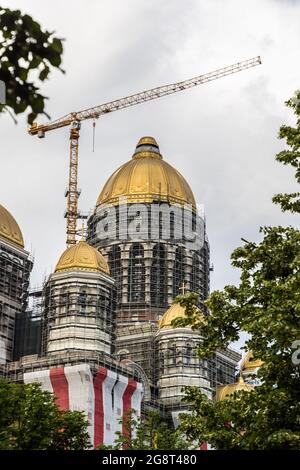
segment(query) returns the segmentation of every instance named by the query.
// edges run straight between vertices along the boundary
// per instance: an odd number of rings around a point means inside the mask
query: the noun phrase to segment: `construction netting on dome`
[[[1,333],[0,340],[0,364],[13,359],[17,353],[16,348],[15,334],[20,330],[24,330],[20,323],[23,314],[27,307],[29,280],[33,264],[29,254],[22,249],[22,247],[8,241],[4,238],[0,238],[0,329]]]

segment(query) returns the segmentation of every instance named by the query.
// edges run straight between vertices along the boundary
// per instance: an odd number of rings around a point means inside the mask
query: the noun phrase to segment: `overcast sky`
[[[88,121],[82,125],[80,146],[79,186],[82,190],[79,207],[84,211],[93,210],[99,192],[112,172],[131,157],[137,141],[144,135],[153,135],[157,140],[165,159],[182,173],[190,184],[198,204],[204,204],[211,249],[211,257],[215,270],[211,277],[212,288],[222,288],[225,284],[237,282],[239,273],[230,266],[230,254],[243,237],[249,240],[259,240],[259,225],[296,224],[296,217],[281,214],[279,209],[271,204],[271,197],[275,192],[295,190],[291,171],[275,162],[274,156],[284,145],[277,137],[279,126],[285,122],[293,123],[293,117],[283,104],[300,86],[300,0],[254,0],[246,2],[239,0],[127,0],[51,1],[29,0],[15,1],[3,0],[1,4],[30,14],[47,29],[56,31],[57,36],[65,38],[64,67],[66,74],[54,72],[41,91],[50,98],[46,108],[52,118],[153,87],[192,77],[261,54],[263,65],[198,87],[186,92],[141,105],[106,116],[97,122],[95,152],[92,152],[92,124]],[[36,257],[31,283],[38,285],[52,270],[65,246],[64,192],[68,176],[68,131],[64,129],[49,133],[43,141],[27,135],[25,117],[15,126],[8,115],[1,115],[1,132],[0,202],[14,215],[24,234],[27,249]]]

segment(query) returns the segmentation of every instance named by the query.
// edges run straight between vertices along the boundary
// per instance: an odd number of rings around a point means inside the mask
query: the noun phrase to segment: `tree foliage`
[[[140,418],[132,409],[125,417],[120,419],[120,424],[123,424],[123,419],[125,419],[124,429],[116,433],[114,446],[101,446],[100,449],[125,450],[181,450],[193,448],[192,444],[186,438],[179,429],[174,430],[172,426],[161,418],[159,412],[153,411],[148,412],[147,416]]]
[[[277,161],[286,165],[290,166],[295,169],[295,177],[298,184],[300,184],[300,137],[299,133],[300,123],[300,91],[296,91],[294,96],[286,102],[286,105],[294,111],[297,118],[296,127],[287,126],[285,125],[281,126],[279,134],[279,139],[285,139],[289,148],[278,153],[276,157]],[[296,213],[300,213],[300,192],[288,194],[278,194],[273,197],[273,202],[280,205],[283,211],[290,211]]]
[[[49,76],[52,70],[56,68],[63,72],[61,68],[61,61],[63,50],[62,39],[55,37],[54,33],[42,29],[39,23],[35,21],[32,17],[26,14],[22,14],[20,10],[11,10],[0,6],[0,79],[5,83],[6,89],[6,106],[0,105],[0,112],[8,108],[15,114],[19,114],[29,110],[28,118],[28,122],[32,123],[39,114],[43,114],[49,117],[45,110],[45,101],[47,98],[40,93],[39,86],[39,82],[44,82]]]
[[[260,231],[262,238],[259,243],[247,242],[232,253],[232,265],[240,270],[240,282],[238,286],[228,285],[221,291],[214,291],[206,302],[209,312],[205,322],[201,321],[201,315],[194,310],[198,298],[194,293],[178,297],[177,301],[187,309],[187,320],[176,320],[177,324],[189,324],[200,332],[203,340],[199,348],[200,357],[209,357],[218,348],[222,348],[239,339],[241,331],[249,334],[245,349],[253,352],[255,358],[259,358],[264,362],[258,372],[261,384],[250,392],[241,391],[218,403],[210,401],[196,389],[187,389],[187,399],[192,404],[193,414],[183,418],[182,429],[191,437],[210,442],[216,449],[300,449],[300,382],[299,377],[300,335],[300,232],[295,227],[262,227]],[[300,105],[290,100],[286,104],[293,108],[297,119],[296,128],[281,126],[280,137],[286,137],[288,149],[281,152],[276,156],[277,160],[296,169],[296,178],[299,183],[300,148]],[[280,204],[282,209],[300,213],[299,193],[274,196],[274,201]]]
[[[82,412],[74,411],[60,411],[56,405],[55,400],[52,394],[41,390],[40,385],[36,384],[12,384],[2,381],[0,383],[0,450],[82,450],[89,447],[89,436],[87,432],[87,422]]]

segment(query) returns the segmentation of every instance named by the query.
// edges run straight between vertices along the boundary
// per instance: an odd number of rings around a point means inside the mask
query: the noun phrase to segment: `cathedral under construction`
[[[25,247],[22,233],[16,221],[6,208],[0,205],[0,375],[10,381],[22,383],[40,382],[43,389],[53,392],[61,409],[83,410],[88,418],[90,439],[93,445],[112,444],[117,431],[122,431],[122,417],[131,409],[142,415],[154,409],[176,426],[179,414],[188,409],[188,404],[182,401],[185,386],[196,386],[211,399],[215,399],[221,386],[234,383],[241,355],[232,349],[217,350],[213,356],[204,360],[198,357],[196,350],[201,338],[198,332],[188,327],[173,328],[172,321],[176,318],[185,316],[184,308],[173,302],[177,295],[193,292],[199,293],[199,312],[209,316],[203,301],[209,296],[210,264],[210,251],[204,215],[199,213],[192,190],[182,175],[165,160],[154,137],[143,137],[137,144],[131,159],[125,163],[110,176],[100,192],[94,210],[77,242],[58,255],[56,267],[40,289],[31,290],[29,284],[33,261]]]

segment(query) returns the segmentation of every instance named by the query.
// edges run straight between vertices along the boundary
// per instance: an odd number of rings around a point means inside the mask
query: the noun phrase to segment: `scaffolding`
[[[18,318],[15,326],[14,349],[14,362],[24,356],[36,355],[40,355],[41,351],[41,335],[43,312],[44,303],[43,302],[43,292],[42,288],[34,288],[29,291],[28,298],[28,302],[26,308]]]
[[[29,279],[30,273],[33,265],[33,261],[27,252],[20,248],[9,243],[0,238],[0,363],[13,359],[16,353],[14,350],[14,344],[15,330],[21,317],[27,306]]]
[[[209,245],[205,231],[205,223],[195,212],[185,213],[182,208],[176,207],[177,212],[166,221],[164,211],[166,204],[154,203],[142,205],[148,209],[148,223],[141,226],[139,236],[132,239],[121,224],[125,210],[130,214],[130,208],[134,205],[128,205],[125,209],[120,206],[99,208],[88,220],[88,242],[101,251],[108,263],[111,275],[116,281],[117,292],[116,337],[116,357],[122,362],[140,367],[144,373],[143,381],[146,386],[151,403],[163,403],[161,385],[163,376],[170,375],[169,390],[169,399],[165,401],[169,410],[187,407],[179,401],[181,385],[189,385],[186,377],[190,376],[208,396],[213,397],[215,386],[225,380],[231,383],[234,379],[237,365],[241,355],[232,351],[217,351],[213,357],[206,360],[199,360],[196,350],[201,338],[195,333],[190,344],[186,344],[189,338],[185,331],[181,330],[176,340],[166,339],[165,351],[159,338],[158,320],[162,317],[176,296],[182,293],[182,286],[187,291],[199,293],[199,307],[207,314],[203,301],[208,297],[210,269]],[[203,244],[196,249],[192,249],[182,234],[185,224],[190,224],[193,228],[202,227],[204,231],[202,235]],[[106,235],[105,239],[98,239],[97,225],[100,222]],[[109,221],[107,227],[103,227],[104,213]],[[154,207],[157,215],[153,223],[152,212]],[[128,223],[132,222],[132,217],[128,216]],[[115,219],[115,226],[110,222]]]
[[[41,328],[41,356],[58,353],[68,352],[70,350],[104,352],[113,354],[115,346],[115,288],[113,280],[104,273],[75,271],[69,272],[55,273],[51,275],[41,291],[41,311],[42,315]]]
[[[141,226],[137,236],[132,238],[129,232],[124,233],[124,210],[121,206],[100,208],[88,221],[88,242],[100,251],[105,256],[110,268],[111,275],[116,281],[117,293],[117,325],[139,322],[157,322],[177,295],[181,293],[181,288],[184,283],[187,291],[199,293],[199,306],[204,307],[203,303],[209,292],[209,246],[206,236],[198,235],[203,240],[200,246],[191,247],[185,238],[184,227],[187,223],[187,212],[190,219],[190,225],[203,227],[203,220],[193,211],[188,212],[184,208],[172,206],[165,203],[150,203],[142,205],[147,212],[148,221]],[[98,231],[97,226],[104,217],[104,213],[109,221],[105,234],[105,238],[98,238]],[[124,209],[130,214],[133,203]],[[132,216],[127,216],[128,227],[132,221]]]
[[[180,237],[179,223],[170,217],[170,238],[164,237],[165,219],[158,214],[154,228],[148,220],[149,238],[112,237],[98,241],[96,228],[100,215],[96,212],[89,220],[89,243],[99,249],[108,262],[110,274],[80,270],[57,272],[51,275],[42,287],[30,291],[28,299],[28,281],[23,283],[23,296],[26,301],[20,308],[21,315],[17,318],[14,334],[14,356],[0,372],[12,381],[22,382],[23,373],[80,364],[89,364],[94,375],[98,367],[102,367],[143,383],[144,395],[142,408],[145,413],[150,409],[158,409],[165,417],[188,407],[182,401],[182,388],[187,385],[196,385],[212,399],[216,385],[234,382],[237,364],[241,356],[232,350],[217,351],[212,358],[205,360],[199,359],[196,349],[202,338],[190,329],[176,329],[167,333],[159,331],[158,322],[178,294],[190,291],[199,292],[199,307],[205,311],[203,303],[209,293],[209,246],[205,232],[202,246],[192,250],[184,238]],[[121,230],[121,209],[117,208],[117,235]],[[191,223],[195,225],[198,215],[191,211]],[[180,220],[182,224],[187,223],[182,213]],[[7,283],[9,269],[3,276]]]

